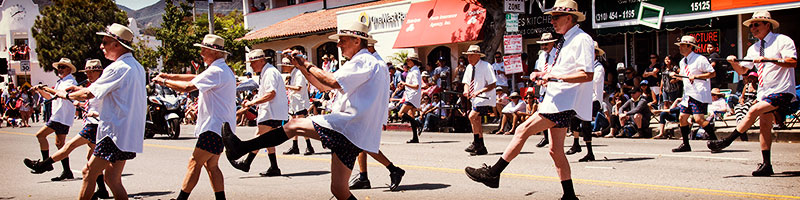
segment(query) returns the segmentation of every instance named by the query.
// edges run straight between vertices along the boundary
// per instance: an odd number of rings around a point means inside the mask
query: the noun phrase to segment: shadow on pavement
[[[138,199],[149,197],[160,196],[167,195],[175,193],[171,191],[157,191],[155,192],[141,192],[137,193],[129,194],[128,195],[129,198]]]
[[[288,177],[286,178],[305,176],[318,176],[327,174],[331,174],[330,173],[329,171],[308,171],[306,172],[300,172],[288,174],[283,174],[279,176],[274,176],[277,177]],[[254,175],[252,176],[245,176],[239,177],[239,179],[243,179],[260,178],[270,178],[268,177],[258,175]]]
[[[647,160],[651,160],[655,158],[649,157],[640,157],[622,158],[615,158],[609,159],[605,157],[601,158],[603,159],[598,158],[596,161],[593,162],[617,162],[621,163],[622,162],[640,161]]]
[[[773,175],[768,177],[800,177],[800,171],[785,171],[781,173],[776,173]],[[722,177],[725,178],[762,178],[760,177],[753,176],[751,175],[748,174],[744,175],[734,175]]]
[[[486,155],[501,155],[504,153],[502,152],[495,152],[497,153],[492,153]],[[521,152],[519,153],[520,155],[525,154],[534,154],[534,152]]]
[[[396,191],[392,191],[388,190],[388,184],[387,187],[376,187],[373,189],[380,189],[378,188],[387,189],[383,191],[385,192],[398,192],[402,191],[421,190],[434,190],[447,188],[451,186],[452,185],[447,184],[433,183],[419,183],[421,184],[403,185],[401,184],[397,189]]]
[[[196,137],[181,137],[174,139],[170,138],[167,136],[159,137],[158,136],[151,138],[147,138],[147,140],[174,140],[178,141],[183,140],[193,140],[198,138]]]
[[[711,152],[710,150],[698,151],[696,152],[709,152],[713,154],[724,153],[731,152],[729,153],[740,152],[752,152],[749,150],[741,150],[736,149],[732,150],[722,150],[719,152]]]
[[[420,142],[420,144],[438,144],[453,143],[457,143],[460,141],[429,141],[427,142]]]

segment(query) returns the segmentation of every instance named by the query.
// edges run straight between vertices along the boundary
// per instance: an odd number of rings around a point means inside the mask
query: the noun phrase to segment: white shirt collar
[[[218,65],[226,64],[225,63],[225,62],[224,58],[220,58],[212,62],[209,66]]]
[[[131,55],[133,54],[129,52],[127,53],[126,53],[120,56],[115,60],[118,61],[125,59],[129,57],[134,57]]]
[[[565,33],[563,38],[565,38],[565,39],[574,35],[578,33],[576,32],[580,29],[578,24],[576,24]]]
[[[777,36],[778,35],[772,32],[769,32],[765,37],[763,40],[766,42],[764,43],[770,43],[768,42],[774,41],[774,40]],[[760,40],[756,43],[760,43],[758,44],[760,45],[761,40]]]
[[[366,54],[373,55],[365,48],[364,48],[360,50],[353,56],[354,57],[350,59],[352,59],[356,57],[361,54]]]

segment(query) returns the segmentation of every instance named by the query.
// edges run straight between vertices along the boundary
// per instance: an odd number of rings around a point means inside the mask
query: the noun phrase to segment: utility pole
[[[208,12],[209,30],[209,34],[214,34],[214,4],[213,0],[208,0],[208,6],[209,12]]]

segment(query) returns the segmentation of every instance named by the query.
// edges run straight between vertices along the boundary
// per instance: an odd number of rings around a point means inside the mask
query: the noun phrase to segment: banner
[[[521,56],[521,54],[515,54],[511,55],[503,56],[504,68],[506,74],[510,74],[521,73],[523,72],[523,66]]]
[[[507,54],[517,54],[522,53],[523,50],[522,35],[508,35],[504,36],[504,53]]]

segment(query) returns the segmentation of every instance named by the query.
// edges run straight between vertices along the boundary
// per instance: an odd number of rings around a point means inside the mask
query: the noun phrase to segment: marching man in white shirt
[[[258,128],[256,136],[266,133],[285,124],[289,119],[289,103],[284,82],[279,70],[271,65],[266,65],[265,55],[263,50],[257,49],[248,53],[248,61],[255,72],[260,73],[258,96],[251,101],[246,100],[242,102],[242,109],[258,105],[258,117],[256,120],[258,123]],[[265,171],[258,174],[262,176],[280,176],[281,172],[277,164],[276,152],[274,147],[268,147],[267,150],[271,166]],[[234,167],[248,173],[251,164],[258,152],[257,150],[249,153],[247,157],[244,161],[240,162],[234,160],[229,157],[229,161]],[[284,58],[281,65],[290,64],[288,58]]]
[[[564,193],[561,199],[577,199],[573,187],[569,163],[564,153],[563,146],[567,128],[572,118],[577,117],[584,121],[591,120],[592,84],[593,72],[594,46],[592,38],[578,27],[577,23],[585,20],[585,16],[577,8],[577,3],[572,0],[558,0],[551,11],[544,13],[552,15],[551,22],[557,32],[564,35],[562,44],[557,44],[556,56],[553,68],[546,71],[532,73],[531,79],[541,84],[550,79],[555,79],[559,81],[548,83],[547,93],[537,112],[520,125],[516,131],[514,137],[496,164],[492,166],[485,165],[480,168],[467,167],[465,170],[468,177],[475,181],[480,182],[491,188],[499,187],[500,174],[512,159],[519,155],[526,140],[531,135],[549,128],[552,143],[550,147],[550,154],[556,166]]]
[[[691,125],[688,119],[690,117],[708,133],[711,140],[717,140],[713,128],[713,124],[704,119],[708,106],[712,101],[710,92],[711,88],[709,80],[714,77],[716,73],[706,57],[693,52],[698,47],[695,43],[695,37],[687,35],[682,37],[679,42],[674,44],[679,46],[680,53],[685,57],[679,63],[680,75],[689,78],[682,78],[684,89],[684,93],[683,100],[680,105],[679,124],[683,142],[680,146],[671,150],[674,152],[685,152],[692,151],[688,140],[691,133]]]
[[[389,101],[389,78],[388,69],[377,59],[367,51],[367,44],[369,27],[365,24],[358,22],[351,22],[348,26],[340,26],[336,34],[329,37],[331,39],[338,39],[338,46],[341,50],[343,56],[351,58],[334,73],[326,72],[299,56],[299,51],[292,51],[292,63],[300,70],[310,83],[322,91],[334,90],[338,93],[332,105],[332,113],[330,114],[294,119],[285,125],[247,141],[242,141],[227,129],[222,137],[227,149],[226,154],[229,159],[238,159],[248,152],[259,149],[279,145],[293,137],[298,135],[320,140],[322,144],[333,152],[331,156],[331,191],[337,199],[355,199],[348,187],[348,181],[357,156],[362,151],[377,153],[380,145],[381,128],[388,118],[388,108],[385,103]]]
[[[52,102],[52,115],[49,121],[37,132],[36,136],[38,140],[43,161],[49,157],[49,144],[47,140],[47,136],[54,132],[56,133],[55,145],[60,150],[65,144],[66,137],[74,120],[76,109],[69,99],[54,99]],[[78,84],[71,74],[76,72],[76,68],[72,63],[70,59],[62,58],[59,62],[53,63],[53,67],[57,70],[59,78],[54,88],[50,88],[39,85],[35,87],[42,97],[49,99],[58,91],[65,91],[65,89]],[[61,160],[63,171],[60,176],[50,179],[53,181],[60,181],[74,178],[69,165],[69,159],[65,158]],[[46,172],[39,170],[34,170],[30,173],[38,174]],[[49,169],[48,171],[52,170],[52,165]]]
[[[464,150],[472,155],[485,155],[488,153],[483,140],[481,116],[488,116],[496,105],[496,95],[495,88],[497,87],[496,82],[498,81],[492,68],[488,62],[480,59],[485,56],[478,45],[470,45],[467,51],[462,53],[467,55],[468,65],[465,71],[462,83],[464,83],[464,96],[470,99],[472,103],[472,108],[468,115],[473,133],[473,141],[470,146]]]
[[[114,23],[98,34],[103,36],[101,47],[106,59],[115,61],[105,68],[100,78],[90,86],[86,88],[71,86],[65,90],[70,92],[58,92],[56,96],[80,101],[97,98],[99,103],[97,110],[99,114],[99,120],[97,136],[97,143],[92,156],[88,164],[88,170],[84,170],[80,199],[86,200],[92,198],[96,179],[103,172],[107,184],[116,199],[127,199],[127,193],[121,181],[121,177],[126,161],[135,158],[137,153],[141,153],[143,149],[144,131],[147,99],[145,86],[146,82],[145,70],[132,55],[132,47],[133,34],[130,29],[122,25]]]
[[[551,33],[543,33],[539,41],[536,41],[536,43],[540,44],[541,51],[538,58],[536,62],[536,67],[534,71],[538,72],[547,71],[553,64],[553,60],[555,57],[555,51],[553,51],[555,43],[558,39],[554,38]],[[549,131],[545,130],[543,133],[543,137],[541,141],[535,147],[543,147],[549,144]],[[544,97],[546,89],[545,85],[541,85],[539,91],[540,101]]]
[[[605,76],[605,72],[604,67],[600,61],[600,60],[605,53],[604,50],[600,49],[598,44],[595,40],[594,44],[595,52],[595,58],[593,63],[594,69],[592,81],[592,111],[591,116],[594,117],[601,111],[601,103],[603,96],[603,91]],[[579,120],[573,123],[581,123],[576,128],[575,124],[572,124],[573,127],[574,141],[573,147],[565,154],[571,155],[569,151],[577,147],[577,152],[580,152],[579,137],[583,137],[587,150],[587,154],[582,158],[577,161],[584,162],[595,161],[595,159],[592,148],[592,128],[591,121],[585,121]]]
[[[757,170],[752,172],[752,176],[769,176],[774,174],[771,163],[770,155],[772,139],[772,125],[775,119],[774,114],[780,114],[780,110],[786,110],[792,101],[796,101],[795,90],[795,69],[797,65],[797,52],[794,41],[786,35],[774,33],[773,29],[778,27],[779,23],[771,17],[770,13],[766,11],[756,11],[751,19],[744,21],[743,25],[748,27],[752,35],[760,40],[748,48],[745,59],[752,59],[754,62],[738,62],[733,55],[727,57],[728,61],[738,73],[742,74],[755,67],[759,74],[758,79],[759,86],[757,94],[758,103],[752,106],[742,122],[738,124],[732,135],[722,140],[710,141],[707,146],[716,153],[727,147],[738,137],[743,134],[754,124],[756,119],[760,119],[760,140],[763,162],[759,166]],[[767,60],[774,60],[777,62],[764,62]]]
[[[308,109],[310,108],[310,104],[308,86],[308,82],[302,74],[296,67],[291,71],[286,88],[288,90],[289,112],[291,119],[300,118],[304,118],[308,116]],[[292,147],[284,153],[288,155],[293,154],[299,154],[298,137],[292,137]],[[305,138],[306,148],[304,155],[311,155],[315,153],[313,146],[311,144],[310,138]],[[290,62],[286,62],[289,66],[293,66]]]
[[[217,35],[207,34],[201,44],[193,44],[201,49],[202,61],[209,67],[198,75],[188,74],[160,74],[151,81],[173,89],[179,92],[189,92],[199,90],[197,124],[195,128],[195,134],[198,138],[180,191],[177,200],[186,200],[196,185],[203,167],[207,170],[212,188],[217,199],[225,199],[224,186],[224,177],[217,164],[224,147],[222,143],[221,133],[223,123],[235,123],[235,102],[236,80],[233,70],[225,63],[225,57],[231,53],[224,50],[224,39]]]

